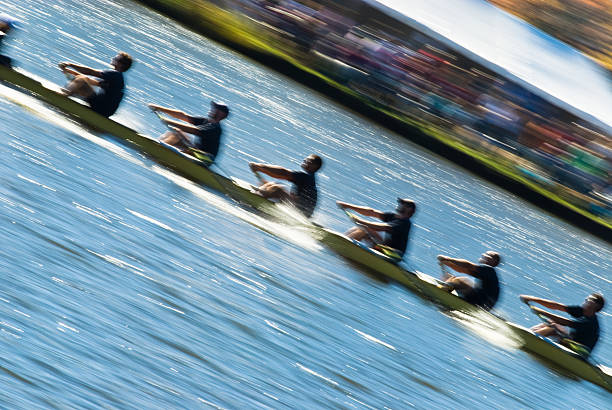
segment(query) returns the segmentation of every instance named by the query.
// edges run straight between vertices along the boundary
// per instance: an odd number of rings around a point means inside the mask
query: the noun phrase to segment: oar
[[[214,166],[228,179],[232,179],[232,177],[221,167],[213,161],[209,154],[201,150],[191,147],[187,147],[194,155],[194,157],[206,164],[207,167]],[[156,110],[151,108],[151,110],[169,130],[174,132],[177,130],[166,122],[166,118],[160,112]]]
[[[207,168],[213,166],[221,172],[222,176],[229,180],[229,186],[227,182],[219,180],[219,175],[214,172],[211,172],[211,176],[216,180],[224,194],[228,196],[231,199],[240,204],[242,203],[237,197],[230,192],[234,187],[235,183],[234,178],[229,175],[224,169],[217,164],[212,162],[209,156],[208,157],[204,151],[198,150],[190,147],[188,148],[194,152],[199,152],[206,156],[206,161],[196,155],[196,158],[206,163]],[[166,122],[166,117],[165,117],[155,109],[151,109],[165,126],[171,131],[176,131],[171,125]],[[231,185],[232,189],[229,189]]]
[[[342,206],[338,206],[347,216],[354,224],[360,226],[364,228],[364,231],[372,243],[376,244],[377,243],[375,239],[364,225],[356,220],[356,215],[354,214],[349,210]]]
[[[525,302],[530,309],[530,311],[540,318],[544,323],[551,324],[551,319],[547,316],[545,314],[545,310],[530,304],[529,301]]]
[[[442,274],[443,279],[438,281],[438,287],[445,290],[451,293],[454,289],[454,287],[445,281],[454,276],[448,272],[448,270],[447,266],[440,261],[439,263]]]
[[[577,354],[586,359],[590,354],[590,349],[582,344],[571,339],[566,335],[557,330],[557,327],[552,327],[559,338],[560,344],[568,348]],[[544,314],[545,310],[535,306],[532,306],[528,301],[524,303],[526,303],[529,307],[532,313],[538,316],[541,320],[547,324],[552,325],[553,321],[548,317]]]
[[[264,184],[268,182],[262,175],[259,171],[253,171],[253,173],[257,179],[258,179],[261,184]]]
[[[384,245],[377,243],[377,241],[369,231],[368,227],[356,220],[356,216],[349,210],[341,206],[339,206],[344,212],[351,220],[355,224],[359,226],[363,227],[364,231],[370,240],[374,245],[374,249],[379,251],[385,256],[391,259],[395,262],[399,262],[403,259],[397,252],[394,248]]]
[[[546,311],[536,306],[534,306],[529,303],[531,301],[525,301],[527,302],[523,302],[529,307],[531,312],[537,316],[543,322],[551,326],[554,330],[557,335],[561,338],[565,338],[566,336],[559,332],[555,327],[551,325],[555,322],[553,322],[552,319],[545,315]]]
[[[454,276],[449,273],[446,265],[440,261],[439,263],[441,271],[442,271],[442,276],[443,278],[447,278],[452,276]]]
[[[194,157],[195,157],[208,165],[211,165],[213,161],[209,154],[201,150],[192,147],[188,147],[189,151],[193,153]],[[176,131],[176,129],[167,122],[167,118],[163,116],[160,112],[154,109],[151,109],[165,126],[171,131]]]

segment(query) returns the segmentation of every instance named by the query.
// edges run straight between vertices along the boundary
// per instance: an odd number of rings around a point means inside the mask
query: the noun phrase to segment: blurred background
[[[242,37],[253,36],[289,59],[314,70],[346,92],[425,131],[429,135],[461,149],[473,157],[570,207],[578,207],[609,227],[612,220],[610,177],[611,163],[612,90],[606,57],[609,53],[611,7],[609,2],[584,1],[556,2],[493,2],[532,22],[567,45],[482,1],[464,0],[456,2],[428,1],[278,1],[224,1],[191,2],[178,8],[217,6],[243,18],[232,22],[234,35],[240,26]],[[597,60],[603,67],[576,51],[571,44]],[[173,3],[150,0],[143,3]]]
[[[32,97],[0,85],[0,317],[0,408],[537,408],[609,408],[610,392],[521,350],[513,337],[486,317],[480,320],[452,316],[397,283],[389,282],[334,254],[300,229],[268,220],[218,193],[184,179],[114,137],[88,129]],[[296,169],[306,154],[321,153],[326,164],[318,175],[320,198],[314,221],[340,232],[353,225],[335,205],[337,199],[391,211],[398,196],[411,197],[418,205],[404,266],[438,277],[437,253],[474,260],[486,249],[499,250],[504,260],[498,271],[503,289],[495,313],[526,327],[541,323],[517,297],[526,293],[577,305],[593,290],[612,296],[612,250],[609,243],[493,184],[354,111],[244,55],[186,27],[197,28],[231,44],[291,63],[351,96],[525,182],[605,222],[609,220],[609,76],[605,70],[580,53],[483,1],[318,2],[66,0],[5,0],[2,9],[22,22],[1,49],[28,74],[62,85],[66,81],[56,63],[69,60],[101,69],[119,49],[130,52],[137,62],[127,74],[127,94],[114,119],[152,138],[167,130],[145,105],[153,102],[204,115],[212,98],[225,101],[233,112],[226,122],[219,165],[231,175],[256,183],[246,163],[257,160]],[[610,306],[599,315],[603,334],[590,359],[611,366]],[[177,18],[170,18],[139,3],[147,3]]]

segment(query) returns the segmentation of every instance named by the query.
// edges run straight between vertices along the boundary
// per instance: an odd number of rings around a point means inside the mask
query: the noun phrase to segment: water
[[[209,408],[417,407],[422,408],[610,408],[610,394],[599,387],[563,376],[521,351],[504,334],[448,316],[400,286],[370,276],[318,245],[302,232],[258,217],[218,194],[192,184],[109,137],[94,134],[31,99],[0,88],[0,153],[0,227],[1,311],[0,408]],[[315,220],[339,231],[351,225],[333,203],[337,198],[389,210],[397,196],[409,196],[418,203],[408,265],[436,275],[436,254],[442,253],[474,260],[484,249],[499,249],[505,261],[500,271],[504,286],[498,312],[517,323],[532,325],[538,322],[517,299],[524,292],[578,304],[594,288],[612,296],[610,245],[558,220],[296,84],[131,2],[63,1],[50,6],[45,1],[9,1],[7,10],[28,20],[9,50],[26,70],[59,83],[64,81],[54,63],[67,59],[98,66],[120,48],[132,53],[138,62],[128,74],[129,94],[115,118],[152,136],[165,130],[143,104],[152,101],[202,114],[211,98],[224,100],[231,107],[220,164],[227,172],[254,182],[246,164],[249,160],[266,161],[294,168],[310,152],[322,153],[325,163],[319,179],[321,199]],[[593,356],[610,365],[612,344],[606,332]],[[611,327],[609,312],[600,317],[604,332]]]

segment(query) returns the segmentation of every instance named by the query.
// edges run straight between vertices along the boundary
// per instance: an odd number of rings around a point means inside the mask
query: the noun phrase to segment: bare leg
[[[374,246],[378,243],[382,242],[382,238],[376,232],[372,232],[368,233],[363,227],[356,226],[349,229],[345,234],[348,237],[354,240],[359,241],[366,241],[370,246]],[[372,242],[373,238],[376,242]]]
[[[556,334],[555,329],[551,326],[547,324],[543,323],[531,327],[533,328],[529,329],[538,335],[547,337],[548,336],[554,335]]]
[[[539,335],[545,337],[554,337],[558,339],[565,338],[563,337],[568,337],[569,333],[567,327],[556,325],[556,326],[546,323],[542,323],[532,327],[530,330]]]
[[[258,190],[259,194],[266,198],[273,199],[287,200],[291,200],[291,195],[287,192],[285,187],[280,184],[272,182],[267,182],[259,187]]]
[[[63,90],[64,94],[68,96],[76,96],[84,98],[89,98],[96,92],[92,86],[89,82],[89,77],[82,75],[78,75],[71,81],[67,85]]]
[[[344,234],[348,237],[355,240],[360,241],[366,237],[367,236],[366,232],[363,228],[357,227],[356,226],[351,228]]]
[[[183,151],[188,150],[189,146],[187,143],[187,139],[182,131],[176,130],[178,131],[169,131],[164,134],[160,137],[160,141],[165,143],[176,147]]]
[[[473,281],[469,278],[465,277],[461,277],[451,276],[447,281],[446,279],[446,284],[450,285],[453,289],[464,294],[466,294],[472,291],[474,286]]]

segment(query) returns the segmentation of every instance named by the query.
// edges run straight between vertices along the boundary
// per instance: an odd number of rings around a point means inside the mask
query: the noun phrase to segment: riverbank
[[[349,108],[370,118],[469,170],[485,178],[544,209],[591,233],[609,241],[611,237],[612,225],[605,219],[588,212],[580,206],[582,198],[577,195],[566,196],[562,187],[542,182],[518,171],[517,164],[521,159],[488,143],[486,151],[480,148],[487,142],[477,141],[470,143],[460,127],[443,126],[440,118],[421,110],[410,117],[403,112],[372,101],[348,86],[313,68],[314,64],[308,64],[313,57],[299,50],[282,35],[278,35],[273,27],[268,30],[262,30],[261,23],[249,19],[243,15],[219,8],[206,2],[180,2],[172,0],[138,0],[144,4],[168,15],[194,30],[225,44],[254,59],[330,97]]]

